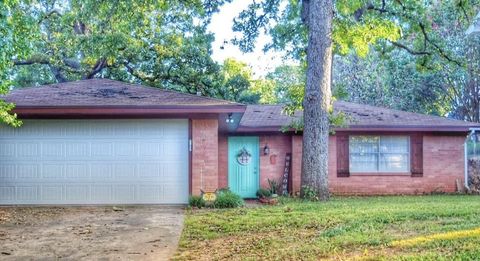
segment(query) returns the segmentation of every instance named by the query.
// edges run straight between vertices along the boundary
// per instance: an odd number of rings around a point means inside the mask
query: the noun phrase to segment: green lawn
[[[226,259],[243,260],[316,260],[320,259],[351,260],[480,260],[480,196],[445,196],[372,197],[356,198],[333,198],[330,202],[324,203],[317,202],[309,203],[288,199],[280,205],[271,207],[246,208],[229,210],[211,210],[191,212],[187,215],[179,249],[175,258],[179,260],[222,260]]]

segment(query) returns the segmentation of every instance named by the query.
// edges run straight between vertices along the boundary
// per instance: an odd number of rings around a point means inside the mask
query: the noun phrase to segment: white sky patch
[[[270,51],[265,54],[262,50],[266,43],[270,42],[271,38],[262,32],[257,40],[254,51],[250,53],[242,53],[239,48],[231,43],[230,40],[236,36],[240,36],[240,33],[235,34],[232,30],[233,20],[242,10],[246,9],[249,4],[253,2],[252,0],[235,0],[230,3],[228,3],[221,7],[218,13],[215,13],[212,17],[211,23],[208,28],[208,30],[215,34],[215,40],[212,45],[213,51],[212,58],[221,64],[227,58],[234,58],[237,60],[245,62],[252,67],[255,77],[263,77],[269,72],[274,70],[278,66],[284,64],[283,59],[284,55],[278,52]],[[291,60],[288,64],[292,64]]]

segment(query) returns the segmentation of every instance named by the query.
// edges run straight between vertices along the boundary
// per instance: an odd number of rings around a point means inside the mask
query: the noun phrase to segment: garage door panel
[[[131,142],[118,142],[114,144],[114,154],[115,158],[119,159],[120,158],[131,157],[135,157],[136,159],[137,153],[137,147],[136,143],[129,141]]]
[[[114,190],[114,199],[122,202],[135,202],[135,186],[133,185],[125,185],[121,184],[123,185],[115,185],[113,186]]]
[[[65,177],[65,168],[64,164],[54,163],[49,164],[47,163],[48,164],[43,164],[42,171],[42,175],[41,175],[44,180],[53,181],[60,181],[64,179]]]
[[[0,204],[93,204],[176,203],[186,203],[188,199],[188,120],[25,120],[23,127],[15,129],[8,127],[0,128]]]
[[[65,143],[54,140],[46,140],[48,141],[43,141],[41,144],[41,155],[42,159],[64,159],[66,155],[65,150]]]
[[[61,203],[65,199],[64,195],[65,193],[63,184],[59,183],[60,184],[46,184],[41,186],[41,199],[42,201],[55,202]]]
[[[136,172],[136,166],[131,164],[125,164],[116,164],[114,167],[114,177],[117,179],[122,179],[133,180],[137,177]]]
[[[35,184],[23,184],[25,185],[16,186],[15,189],[16,195],[15,199],[18,200],[28,202],[35,202],[39,197],[39,186]]]
[[[90,142],[84,141],[78,141],[76,142],[68,141],[65,143],[66,149],[66,157],[70,159],[87,159],[91,156],[90,151]]]
[[[92,156],[98,159],[107,159],[113,157],[114,155],[113,150],[114,152],[114,143],[112,142],[106,142],[100,141],[98,142],[94,142],[91,146]]]
[[[113,186],[111,185],[94,185],[92,186],[91,187],[91,201],[94,203],[99,203],[103,202],[105,203],[112,202],[113,200]]]
[[[91,164],[91,173],[92,173],[91,177],[93,180],[100,181],[110,181],[113,179],[114,165],[114,164],[107,163],[103,162],[104,163],[95,163]]]

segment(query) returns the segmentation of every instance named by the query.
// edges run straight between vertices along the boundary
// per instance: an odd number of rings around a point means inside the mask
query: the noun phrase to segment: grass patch
[[[334,198],[328,202],[305,202],[294,200],[281,200],[282,204],[277,206],[264,206],[256,208],[247,208],[193,212],[188,213],[185,222],[185,227],[175,259],[180,260],[316,260],[320,259],[347,260],[469,260],[480,259],[480,197],[472,196],[419,196]]]

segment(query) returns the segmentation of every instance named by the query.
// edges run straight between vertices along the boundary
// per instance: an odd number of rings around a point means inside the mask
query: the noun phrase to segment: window
[[[408,136],[349,136],[349,154],[350,172],[410,172],[410,144]]]

